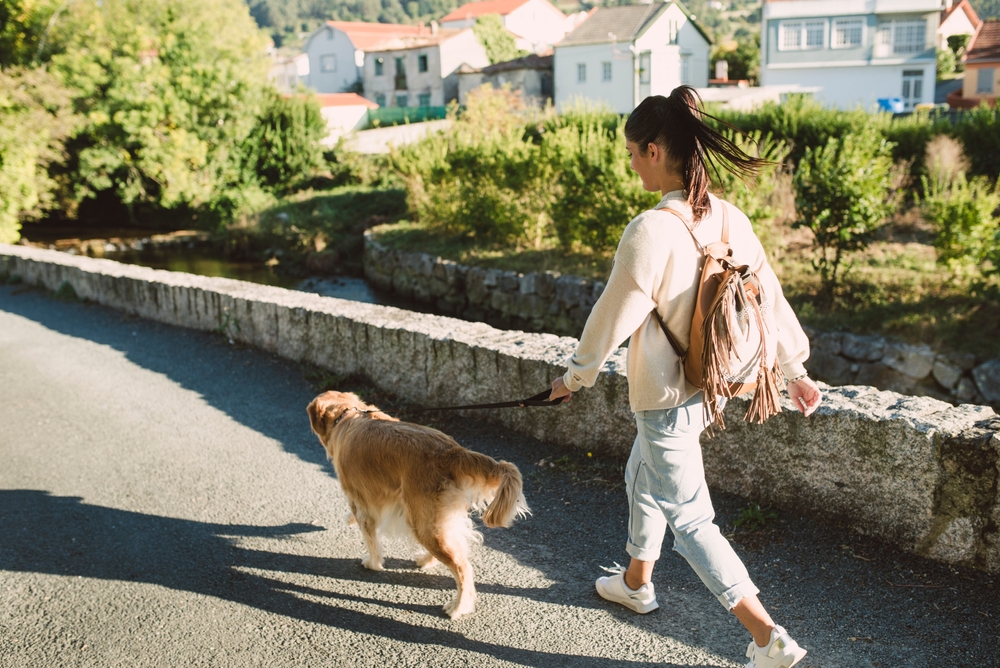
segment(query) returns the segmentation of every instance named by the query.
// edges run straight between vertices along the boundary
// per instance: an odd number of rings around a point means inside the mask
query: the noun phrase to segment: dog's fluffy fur
[[[417,566],[428,569],[440,560],[452,571],[459,589],[455,598],[443,607],[452,620],[473,611],[475,603],[473,572],[468,559],[469,543],[482,541],[469,518],[470,508],[481,512],[486,527],[509,527],[514,519],[530,512],[522,494],[522,478],[516,466],[463,448],[445,433],[423,426],[402,422],[361,401],[355,394],[329,391],[317,397],[307,406],[311,425],[332,462],[350,506],[349,518],[359,525],[369,554],[361,563],[371,570],[383,570],[383,554],[377,533],[402,524],[425,550],[416,556]]]

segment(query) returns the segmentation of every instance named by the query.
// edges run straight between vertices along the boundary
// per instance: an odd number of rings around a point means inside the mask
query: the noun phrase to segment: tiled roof
[[[365,51],[371,50],[392,39],[418,35],[423,33],[430,34],[430,29],[425,26],[360,22],[336,21],[327,21],[326,24],[347,34],[356,48]]]
[[[451,21],[458,21],[490,14],[497,14],[504,16],[511,13],[518,8],[525,4],[529,0],[485,0],[478,2],[469,2],[454,10],[442,18],[440,22]]]
[[[665,3],[655,3],[651,4],[625,5],[599,8],[574,30],[559,42],[559,46],[607,43],[611,41],[610,34],[614,34],[616,42],[628,44],[632,42],[647,22],[666,7]]]
[[[364,106],[368,108],[378,108],[378,104],[368,100],[356,93],[331,93],[329,94],[316,94],[315,96],[321,107],[360,106]]]
[[[970,43],[962,60],[967,63],[988,62],[995,62],[1000,61],[1000,19],[991,19],[982,22]]]
[[[640,35],[646,26],[658,17],[670,4],[676,4],[688,18],[695,29],[711,44],[712,40],[694,20],[681,4],[672,2],[654,2],[650,4],[626,5],[595,8],[582,23],[557,44],[565,46],[610,43],[612,34],[617,43],[630,43]]]
[[[480,69],[483,74],[491,74],[520,69],[552,69],[553,65],[553,57],[550,49],[548,52],[542,55],[536,54],[530,54],[526,56],[508,61],[497,63]]]

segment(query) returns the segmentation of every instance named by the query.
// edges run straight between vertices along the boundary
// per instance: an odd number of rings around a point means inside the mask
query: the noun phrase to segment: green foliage
[[[248,168],[257,175],[263,187],[277,191],[289,191],[304,177],[318,170],[324,163],[320,142],[327,134],[326,122],[321,114],[318,102],[312,96],[286,97],[272,89],[264,92],[265,104],[256,124],[243,143]]]
[[[883,138],[874,126],[868,125],[857,132],[839,138],[831,137],[823,147],[807,148],[794,176],[796,191],[797,227],[807,227],[813,233],[815,251],[814,268],[819,272],[824,295],[831,302],[840,277],[839,273],[845,252],[864,249],[874,232],[894,209],[896,203],[891,195],[892,145]]]
[[[752,531],[763,528],[774,521],[778,518],[777,512],[768,508],[763,508],[757,503],[749,503],[748,505],[740,509],[738,518],[732,523],[736,527],[741,527],[749,531]]]
[[[1000,18],[1000,0],[969,0],[978,15],[981,19]]]
[[[926,195],[922,202],[922,207],[925,218],[934,225],[936,234],[934,243],[938,261],[950,268],[953,273],[966,276],[996,272],[1000,265],[1000,189],[983,175],[968,179],[964,172],[960,172],[950,181],[942,179],[924,179],[924,190]]]
[[[64,10],[66,3],[59,0],[0,0],[0,67],[9,67],[17,65],[26,65],[35,60],[40,46],[44,46],[46,28],[51,20]]]
[[[0,73],[0,243],[13,243],[18,240],[21,221],[39,216],[55,204],[59,182],[49,174],[49,166],[61,160],[63,139],[71,132],[76,119],[70,112],[68,92],[43,70],[14,68]]]
[[[527,54],[525,50],[519,50],[516,46],[514,38],[504,27],[502,19],[499,14],[488,14],[479,17],[473,26],[473,31],[480,43],[484,48],[491,64],[512,60]]]
[[[950,79],[956,69],[958,61],[954,52],[950,49],[937,49],[936,55],[937,80]]]
[[[728,65],[728,79],[733,80],[747,80],[753,86],[759,85],[760,69],[760,33],[756,31],[753,35],[721,44],[713,50],[711,61],[711,77],[715,76],[715,62],[719,60],[726,60]]]
[[[963,143],[966,154],[971,161],[971,173],[985,175],[992,181],[1000,177],[1000,110],[983,104],[975,109],[964,113],[956,124],[953,133]]]
[[[81,301],[73,286],[67,281],[63,281],[52,295],[59,300],[68,301]]]
[[[972,36],[969,34],[958,34],[956,35],[951,35],[947,37],[947,44],[949,48],[958,60],[964,53]]]

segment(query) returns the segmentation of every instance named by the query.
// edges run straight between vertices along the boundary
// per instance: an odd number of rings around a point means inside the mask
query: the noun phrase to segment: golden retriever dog
[[[516,466],[463,448],[455,440],[438,430],[400,421],[361,401],[355,394],[330,391],[316,397],[307,408],[312,428],[333,464],[350,507],[349,521],[359,525],[368,553],[361,564],[374,571],[383,570],[383,554],[377,532],[407,532],[425,549],[416,555],[417,566],[425,570],[440,561],[452,571],[459,592],[444,608],[445,613],[453,619],[473,612],[475,604],[473,573],[468,557],[470,542],[482,542],[469,516],[470,510],[480,511],[487,527],[509,527],[514,520],[530,512],[522,493],[522,478]]]

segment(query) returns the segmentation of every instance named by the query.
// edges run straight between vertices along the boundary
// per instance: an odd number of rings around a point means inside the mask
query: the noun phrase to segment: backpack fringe
[[[782,411],[780,403],[780,393],[778,388],[782,373],[776,366],[772,369],[766,369],[762,364],[757,380],[757,386],[744,418],[747,422],[760,424],[770,417]]]
[[[705,316],[705,344],[702,356],[704,378],[703,399],[705,410],[705,420],[708,425],[718,424],[719,428],[724,430],[723,404],[719,401],[720,397],[731,398],[730,386],[725,377],[732,372],[728,362],[736,349],[735,333],[728,324],[736,321],[736,299],[724,299],[726,293],[732,290],[739,296],[740,291],[736,284],[740,280],[739,275],[734,272],[727,279],[726,284],[718,291],[718,296]]]

